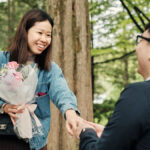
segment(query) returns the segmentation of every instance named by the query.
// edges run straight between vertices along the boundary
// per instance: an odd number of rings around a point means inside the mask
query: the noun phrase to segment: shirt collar
[[[150,77],[149,77],[144,81],[150,81]]]

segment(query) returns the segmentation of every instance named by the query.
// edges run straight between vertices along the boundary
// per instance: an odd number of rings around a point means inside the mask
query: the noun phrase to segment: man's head
[[[150,77],[150,23],[146,26],[146,30],[145,31],[141,36],[137,36],[137,41],[139,41],[136,48],[136,52],[138,60],[138,73],[140,74],[145,78],[143,79],[148,79],[146,78]],[[138,40],[139,38],[140,40],[140,41]]]

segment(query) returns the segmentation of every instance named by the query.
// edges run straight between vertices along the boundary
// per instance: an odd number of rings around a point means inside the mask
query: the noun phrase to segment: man
[[[123,91],[117,103],[116,104],[114,112],[111,118],[105,128],[100,138],[98,138],[94,128],[90,128],[90,124],[84,123],[78,127],[78,134],[80,134],[80,150],[150,150],[150,22],[146,28],[145,32],[141,36],[137,36],[137,41],[141,39],[138,44],[136,48],[136,52],[138,60],[138,72],[144,77],[145,81],[132,84],[128,85]]]

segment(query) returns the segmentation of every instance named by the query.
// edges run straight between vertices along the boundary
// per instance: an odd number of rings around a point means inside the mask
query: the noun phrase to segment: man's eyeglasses
[[[136,45],[139,44],[142,39],[146,40],[146,41],[150,42],[150,38],[147,38],[140,35],[137,35],[136,40]]]

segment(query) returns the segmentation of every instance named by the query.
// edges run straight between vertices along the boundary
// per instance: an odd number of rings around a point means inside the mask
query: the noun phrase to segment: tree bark
[[[77,98],[78,103],[78,107],[81,113],[81,116],[85,119],[92,121],[93,119],[92,96],[91,72],[91,67],[90,44],[90,30],[89,17],[88,0],[47,0],[47,10],[50,15],[53,19],[55,24],[53,30],[53,45],[52,50],[53,48],[52,58],[62,69],[70,89],[74,92]],[[70,136],[67,132],[65,128],[65,122],[63,117],[53,104],[51,104],[52,113],[51,130],[48,141],[48,150],[78,150],[78,142],[75,138]]]
[[[9,33],[10,33],[11,23],[11,18],[10,13],[11,15],[10,11],[11,5],[10,4],[10,0],[7,0],[8,6],[8,32]],[[9,40],[10,42],[10,36],[8,33],[8,35],[7,43]]]
[[[10,42],[12,38],[12,34],[14,33],[15,19],[15,0],[9,1],[11,0],[7,0],[8,8],[8,14],[7,12],[8,16],[8,42],[7,40],[8,44]]]

